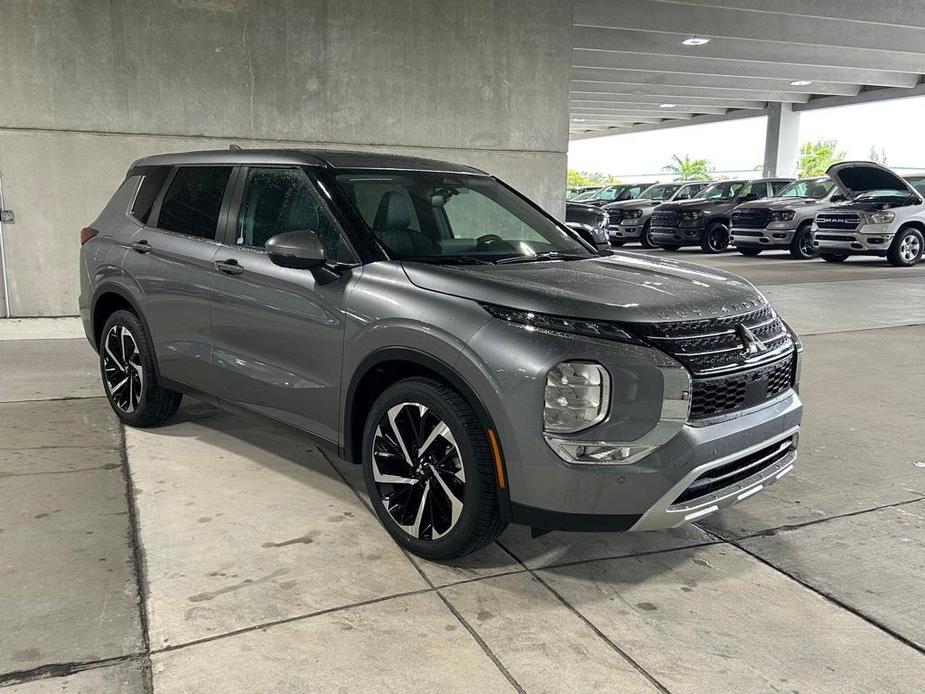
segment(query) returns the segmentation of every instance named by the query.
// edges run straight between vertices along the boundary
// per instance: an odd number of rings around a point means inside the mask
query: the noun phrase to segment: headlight
[[[704,212],[701,210],[685,210],[680,212],[680,218],[684,220],[693,220],[702,219],[704,216]]]
[[[606,417],[609,405],[610,393],[610,377],[605,368],[599,364],[590,362],[569,361],[559,363],[548,372],[545,386],[544,427],[545,431],[559,433],[574,433],[590,427],[602,421]]]
[[[502,307],[490,304],[480,304],[494,318],[523,325],[529,330],[541,330],[553,332],[580,335],[636,344],[642,343],[620,327],[612,323],[566,318]]]
[[[624,212],[623,217],[626,219],[635,219],[641,217],[644,212],[640,209],[631,209]]]
[[[891,211],[877,211],[879,212],[866,213],[865,216],[867,223],[876,224],[883,224],[892,222],[895,218],[895,213]]]
[[[610,215],[605,211],[603,215],[598,219],[598,228],[602,229],[608,226],[610,221]]]
[[[770,221],[775,222],[786,221],[790,221],[794,219],[795,215],[795,210],[783,210],[781,211],[771,211],[770,216]]]

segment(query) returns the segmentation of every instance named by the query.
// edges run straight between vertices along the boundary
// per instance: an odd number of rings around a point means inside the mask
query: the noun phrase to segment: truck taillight
[[[90,227],[84,227],[80,232],[80,244],[83,245],[88,241],[98,235],[98,231]]]

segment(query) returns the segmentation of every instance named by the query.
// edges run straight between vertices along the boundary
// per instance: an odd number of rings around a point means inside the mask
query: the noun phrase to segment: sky
[[[631,181],[638,178],[668,180],[668,175],[661,170],[671,159],[672,154],[690,155],[692,159],[707,158],[720,175],[728,176],[748,174],[762,163],[766,123],[764,116],[739,120],[571,141],[568,154],[568,168],[612,174],[623,180]],[[801,112],[800,120],[800,142],[836,138],[839,150],[845,152],[848,159],[868,160],[871,146],[885,150],[887,166],[903,170],[925,170],[925,139],[920,136],[925,116],[925,96]]]

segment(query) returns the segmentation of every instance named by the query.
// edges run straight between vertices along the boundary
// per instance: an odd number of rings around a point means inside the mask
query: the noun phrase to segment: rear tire
[[[921,260],[925,246],[925,240],[921,231],[911,228],[900,229],[893,241],[887,254],[887,260],[891,265],[899,267],[910,267],[915,265]]]
[[[741,254],[745,256],[752,257],[758,256],[762,251],[764,249],[756,248],[737,248],[736,250]]]
[[[819,255],[824,261],[832,263],[842,263],[846,261],[849,256],[841,254],[825,253],[820,253]]]
[[[700,245],[703,252],[711,254],[718,254],[724,252],[728,249],[730,240],[729,228],[722,222],[714,222],[708,226],[704,232]]]
[[[644,225],[640,235],[640,242],[643,248],[650,249],[657,247],[651,237],[651,226],[648,220]]]
[[[134,313],[126,310],[118,310],[109,317],[102,330],[99,347],[99,361],[104,390],[112,408],[121,421],[128,425],[141,428],[159,426],[173,417],[180,406],[183,394],[162,387],[159,383],[154,353],[143,323]]]
[[[442,560],[458,558],[477,550],[494,540],[507,525],[500,515],[497,481],[486,432],[468,403],[454,390],[435,380],[417,377],[402,380],[387,388],[376,400],[368,414],[363,437],[362,461],[367,489],[375,511],[385,529],[400,546],[425,559]]]
[[[817,257],[818,251],[812,244],[812,233],[810,224],[805,224],[799,227],[795,233],[790,245],[789,252],[792,257],[796,259],[811,259]]]

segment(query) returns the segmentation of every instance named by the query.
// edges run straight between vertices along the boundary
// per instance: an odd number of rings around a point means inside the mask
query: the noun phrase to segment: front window
[[[476,263],[528,260],[560,257],[567,259],[592,257],[589,251],[554,222],[514,192],[488,176],[409,171],[340,170],[335,173],[337,182],[356,208],[371,232],[394,258],[430,262]]]
[[[821,199],[827,196],[831,192],[835,185],[833,181],[829,179],[807,179],[793,182],[779,193],[779,197],[786,197]]]
[[[668,184],[652,185],[638,196],[641,199],[645,199],[659,201],[669,200],[680,187],[681,186]]]
[[[678,192],[674,199],[677,200],[684,200],[696,198],[698,194],[704,187],[704,184],[691,184],[682,187]]]
[[[608,201],[616,201],[621,199],[625,189],[625,186],[609,186],[596,194],[596,199]]]
[[[741,181],[727,181],[713,184],[703,191],[699,197],[710,200],[730,200],[736,197],[742,189],[745,183]]]
[[[920,195],[925,196],[925,176],[908,177],[907,180],[909,183]]]
[[[581,201],[591,200],[595,199],[598,194],[601,190],[600,188],[596,188],[580,192],[571,199],[576,202]]]

